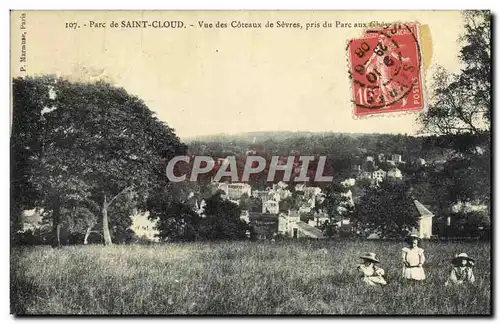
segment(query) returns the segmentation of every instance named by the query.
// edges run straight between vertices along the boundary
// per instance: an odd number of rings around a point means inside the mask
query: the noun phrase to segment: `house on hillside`
[[[373,171],[372,176],[373,179],[379,182],[382,182],[387,176],[387,172],[382,169],[378,169],[378,170]]]
[[[404,162],[402,160],[402,156],[399,154],[392,154],[392,161],[394,161],[396,163],[400,163]]]
[[[360,173],[359,174],[357,178],[360,179],[367,179],[371,180],[372,178],[372,173],[368,171],[363,171]]]
[[[249,184],[243,183],[230,183],[232,184],[228,184],[227,189],[227,193],[226,193],[229,198],[232,199],[236,200],[240,198],[245,194],[249,197],[251,196],[251,187]]]
[[[356,184],[356,180],[353,178],[349,178],[345,179],[345,180],[341,182],[341,185],[345,187],[351,187],[355,185]]]
[[[387,178],[395,180],[401,180],[403,177],[402,173],[398,168],[394,167],[395,168],[391,168],[387,173]]]
[[[414,204],[420,216],[419,219],[418,228],[414,230],[416,230],[421,238],[427,239],[431,238],[432,234],[432,225],[434,214],[431,212],[422,204],[417,200],[414,200]]]
[[[206,204],[206,202],[203,198],[199,204],[197,199],[195,202],[194,209],[197,214],[201,217],[203,218],[205,217],[204,213]]]
[[[296,210],[292,210],[287,213],[282,213],[279,215],[278,228],[278,233],[289,237],[296,238],[324,238],[322,231],[317,228],[306,223],[301,221],[299,215]]]
[[[252,228],[255,235],[257,239],[269,239],[273,237],[279,231],[278,224],[279,224],[278,219],[278,215],[271,214],[257,213],[249,212],[249,223]]]
[[[425,159],[419,157],[416,161],[416,164],[421,167],[426,166],[426,162]]]
[[[282,181],[280,181],[276,184],[273,184],[272,189],[277,191],[286,189],[288,186],[288,184]]]
[[[244,221],[247,224],[251,223],[250,222],[250,214],[248,210],[242,210],[240,216],[240,220]]]
[[[267,200],[262,203],[262,213],[277,214],[279,213],[279,202],[278,202],[274,200]]]
[[[260,200],[264,200],[268,199],[269,194],[269,190],[253,190],[252,193],[252,197],[262,199]]]
[[[318,187],[310,187],[299,185],[296,186],[296,191],[300,191],[303,192],[304,196],[307,197],[315,197],[315,196],[320,194],[322,190]]]
[[[308,204],[304,204],[300,206],[299,207],[298,211],[300,215],[309,214],[312,212],[312,209],[310,205]]]
[[[354,205],[353,195],[351,190],[346,191],[348,192],[344,192],[340,193],[340,196],[344,198],[346,200],[341,203],[341,205],[355,206]]]

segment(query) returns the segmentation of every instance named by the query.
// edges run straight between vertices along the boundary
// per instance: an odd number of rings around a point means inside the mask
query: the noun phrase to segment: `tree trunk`
[[[103,220],[102,218],[103,230],[104,244],[107,245],[112,245],[111,235],[110,235],[108,219],[108,213],[107,213],[109,205],[108,204],[105,195],[103,205],[102,214]]]
[[[60,248],[61,244],[60,235],[60,230],[62,225],[60,224],[58,224],[57,227],[57,239],[58,245]]]
[[[53,204],[52,211],[52,247],[60,247],[60,206],[58,201]]]
[[[87,245],[88,243],[88,238],[90,234],[93,227],[94,226],[89,226],[87,229],[84,239],[84,245]]]

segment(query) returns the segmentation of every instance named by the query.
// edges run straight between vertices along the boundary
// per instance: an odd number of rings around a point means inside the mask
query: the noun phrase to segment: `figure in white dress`
[[[426,278],[423,266],[425,262],[424,250],[417,245],[419,245],[420,237],[414,234],[410,236],[410,247],[406,247],[402,249],[403,277],[410,280],[422,281]]]
[[[380,268],[376,265],[379,261],[374,253],[367,253],[359,257],[363,260],[363,264],[358,265],[357,269],[361,272],[363,276],[362,279],[367,285],[372,286],[379,286],[386,285],[387,283],[383,276],[384,276],[385,272],[382,268]]]
[[[453,268],[451,272],[450,276],[446,282],[445,281],[445,286],[451,285],[455,285],[472,284],[476,281],[473,273],[473,267],[475,262],[473,258],[471,258],[465,253],[460,253],[452,260]]]

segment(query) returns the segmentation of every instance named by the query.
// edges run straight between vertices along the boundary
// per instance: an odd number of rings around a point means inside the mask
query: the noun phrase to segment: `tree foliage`
[[[106,244],[112,244],[108,213],[120,197],[133,191],[138,202],[145,200],[151,189],[157,183],[166,179],[161,162],[187,150],[171,129],[157,118],[140,99],[129,94],[124,90],[103,82],[93,83],[76,83],[48,76],[30,78],[18,78],[13,80],[14,108],[13,125],[11,138],[13,157],[11,174],[14,181],[12,200],[21,208],[32,205],[52,211],[54,229],[60,226],[61,208],[71,209],[76,206],[89,205],[101,214],[102,231]],[[116,226],[117,218],[111,226]]]
[[[464,66],[458,74],[451,73],[441,67],[434,74],[434,93],[428,111],[423,113],[420,118],[425,131],[435,134],[444,135],[467,134],[479,135],[489,130],[491,118],[491,100],[490,96],[491,80],[491,11],[465,11],[464,16],[464,35],[459,39],[463,44],[459,57]]]
[[[321,198],[317,201],[314,209],[318,212],[324,212],[330,218],[321,227],[322,230],[327,237],[332,237],[338,235],[340,230],[337,224],[343,220],[351,218],[354,208],[353,206],[345,194],[349,189],[340,184],[338,180],[327,186],[324,191]]]
[[[355,217],[356,229],[363,235],[368,235],[372,233],[376,233],[384,237],[404,237],[417,223],[419,215],[414,204],[409,185],[405,183],[386,182],[382,182],[379,187],[372,187],[368,188],[363,197],[361,197],[356,209],[356,219]]]
[[[164,240],[181,241],[212,240],[227,240],[242,239],[246,238],[246,232],[249,228],[246,223],[240,220],[241,209],[235,204],[227,200],[222,198],[220,192],[218,192],[206,198],[206,204],[202,213],[198,213],[194,210],[192,201],[197,194],[187,196],[191,198],[184,199],[179,196],[171,195],[164,192],[150,198],[149,202],[150,218],[158,220],[157,225],[159,232],[159,237]],[[171,186],[175,188],[178,184]]]
[[[454,203],[460,201],[472,201],[476,203],[490,203],[491,178],[490,158],[491,154],[491,135],[490,128],[492,103],[490,94],[492,77],[491,70],[491,26],[492,16],[490,11],[465,11],[463,15],[464,21],[464,33],[459,40],[462,46],[459,57],[464,67],[457,73],[451,73],[442,68],[438,69],[434,77],[434,92],[429,109],[420,116],[425,131],[438,136],[431,136],[424,141],[424,147],[436,147],[451,148],[455,153],[446,163],[444,173],[447,177],[449,183],[447,195],[450,202]]]
[[[240,220],[241,210],[237,205],[221,197],[220,193],[216,193],[206,201],[205,214],[206,217],[203,220],[201,234],[203,238],[210,240],[223,240],[246,239],[246,231],[250,229],[244,221]]]

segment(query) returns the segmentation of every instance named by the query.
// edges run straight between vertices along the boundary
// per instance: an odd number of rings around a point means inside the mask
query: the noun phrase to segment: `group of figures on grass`
[[[402,266],[403,264],[402,274],[403,278],[413,281],[422,281],[426,279],[424,268],[425,261],[424,250],[419,245],[420,239],[418,235],[411,235],[408,240],[410,246],[402,248]],[[451,285],[457,285],[470,284],[474,283],[475,279],[473,272],[474,263],[474,259],[470,257],[465,253],[456,254],[452,261],[452,269],[449,277],[445,283],[446,286]],[[378,266],[380,262],[374,253],[367,253],[359,257],[364,261],[357,267],[358,271],[362,273],[362,280],[370,286],[382,286],[387,284],[384,277],[385,271]]]

